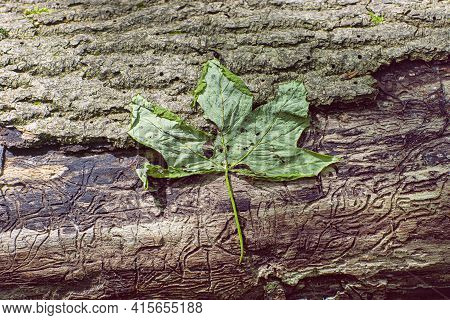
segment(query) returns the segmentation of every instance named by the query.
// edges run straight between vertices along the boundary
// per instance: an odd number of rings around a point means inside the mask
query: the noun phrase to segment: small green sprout
[[[384,18],[383,15],[378,15],[372,11],[368,10],[368,14],[370,17],[372,23],[376,25],[380,24],[384,22]]]
[[[49,9],[45,7],[34,6],[33,8],[26,9],[24,12],[25,15],[27,16],[39,14],[46,13],[50,13],[50,9]]]
[[[9,31],[5,29],[0,27],[0,38],[7,38],[9,35]]]

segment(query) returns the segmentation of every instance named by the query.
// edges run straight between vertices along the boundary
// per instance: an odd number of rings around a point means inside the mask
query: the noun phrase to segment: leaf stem
[[[241,263],[243,259],[244,253],[244,244],[242,232],[240,225],[239,218],[239,213],[235,202],[234,195],[231,183],[229,176],[228,165],[225,168],[225,180],[229,196],[233,211],[235,223],[237,230],[239,239],[240,249],[240,256],[239,263]]]

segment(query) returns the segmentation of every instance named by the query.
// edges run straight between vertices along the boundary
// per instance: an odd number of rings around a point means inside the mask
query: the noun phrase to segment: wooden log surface
[[[0,41],[0,163],[0,299],[51,298],[94,299],[113,298],[324,299],[449,298],[450,290],[449,130],[448,121],[450,79],[447,9],[444,1],[371,2],[355,1],[233,1],[221,2],[107,1],[80,1],[38,2],[52,9],[49,13],[24,17],[28,2],[0,1],[0,26],[10,30]],[[316,178],[278,183],[232,177],[245,237],[246,255],[244,262],[238,265],[239,247],[223,177],[214,175],[159,182],[154,190],[144,191],[133,169],[152,151],[135,146],[125,135],[128,118],[127,102],[137,91],[179,112],[200,126],[206,126],[197,114],[188,109],[189,96],[199,72],[199,63],[210,57],[213,49],[225,63],[249,83],[258,104],[270,97],[279,82],[301,78],[310,90],[312,125],[298,144],[319,152],[337,155],[343,160]],[[374,26],[366,10],[384,13],[385,22]]]

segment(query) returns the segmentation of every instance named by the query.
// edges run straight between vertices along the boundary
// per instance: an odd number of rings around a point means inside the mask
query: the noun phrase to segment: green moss
[[[9,34],[8,30],[5,29],[0,27],[0,38],[6,38],[10,35]]]
[[[40,101],[35,101],[34,100],[33,105],[38,106],[42,105],[42,102]]]
[[[268,282],[264,287],[265,291],[269,293],[273,292],[279,287],[279,283],[274,281],[275,282]]]
[[[170,36],[171,35],[175,35],[184,34],[185,32],[181,30],[171,30],[173,31],[169,31]]]
[[[45,7],[34,6],[34,7],[27,9],[24,12],[25,15],[27,16],[39,14],[45,13],[49,13],[51,12],[50,9],[49,9]]]
[[[383,15],[380,16],[376,14],[372,11],[369,10],[368,13],[370,17],[372,23],[376,25],[380,24],[384,22],[384,18]]]

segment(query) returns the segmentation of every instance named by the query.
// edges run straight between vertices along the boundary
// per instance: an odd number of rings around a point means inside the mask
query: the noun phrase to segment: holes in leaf
[[[133,64],[129,64],[129,67],[132,68],[135,66]]]
[[[203,149],[202,152],[203,150],[203,155],[208,158],[211,158],[212,157],[214,153],[213,150],[212,145],[208,144],[204,145],[202,149]]]
[[[356,57],[358,57],[358,59],[362,59],[362,55],[360,54]]]
[[[238,169],[245,169],[250,170],[250,167],[248,165],[242,164],[240,164],[236,166],[233,168]]]
[[[308,61],[311,60],[311,56],[307,56],[306,58]]]
[[[336,67],[335,63],[334,65],[333,63],[331,66],[332,69],[335,69]]]
[[[174,81],[179,81],[180,79],[177,75],[174,79]]]
[[[213,50],[212,49],[213,56],[214,58],[219,59],[220,58],[220,54],[217,52]]]
[[[260,132],[256,132],[255,135],[258,136],[260,135]]]
[[[164,74],[165,73],[161,72],[160,71],[159,76],[163,76]]]

